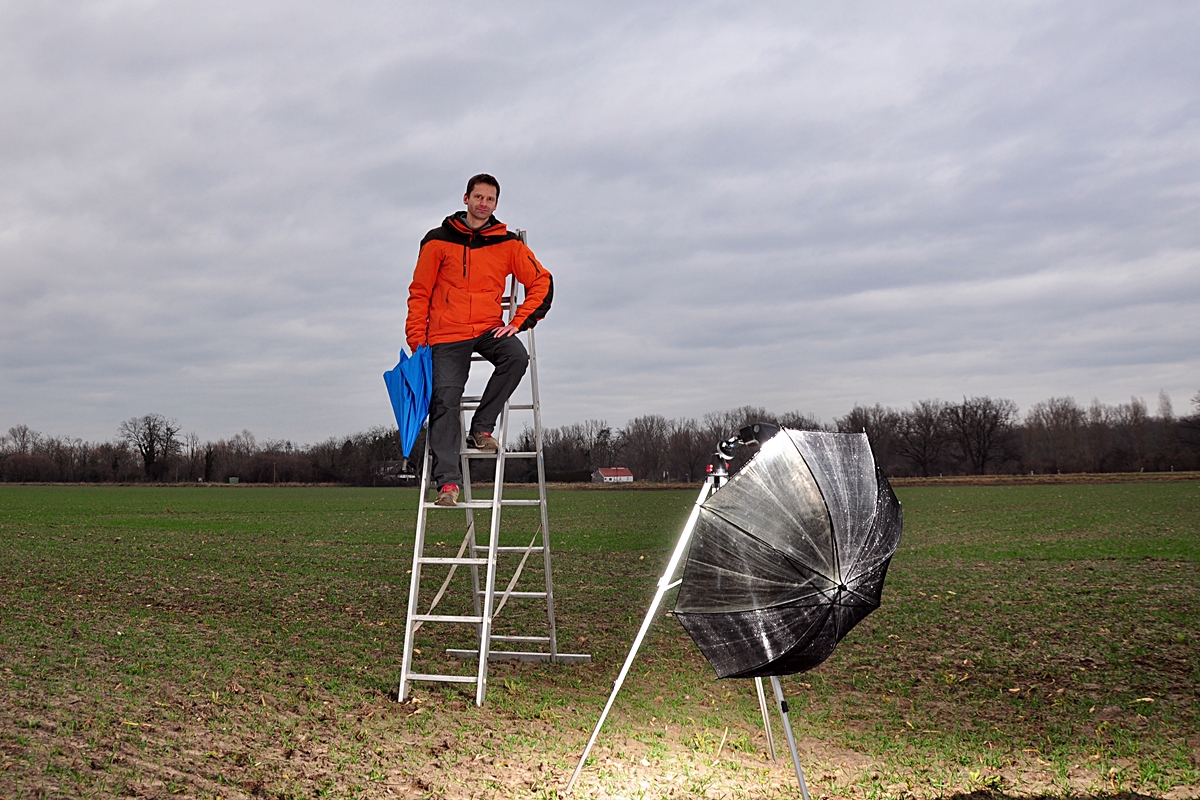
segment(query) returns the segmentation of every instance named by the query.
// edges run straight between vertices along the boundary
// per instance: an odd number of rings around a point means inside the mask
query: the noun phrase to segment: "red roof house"
[[[622,467],[600,467],[592,475],[592,482],[597,483],[625,483],[634,481],[634,477],[632,473],[628,468]]]

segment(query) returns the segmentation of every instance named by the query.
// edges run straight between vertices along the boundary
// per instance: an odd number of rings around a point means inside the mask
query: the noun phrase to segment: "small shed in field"
[[[592,475],[592,482],[597,483],[625,483],[634,481],[634,477],[632,473],[628,468],[622,467],[608,467],[606,468],[598,468]]]

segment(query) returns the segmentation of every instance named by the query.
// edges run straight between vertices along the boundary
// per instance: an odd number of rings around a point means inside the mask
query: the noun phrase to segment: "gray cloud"
[[[505,185],[498,216],[523,229],[556,280],[556,307],[538,330],[543,403],[548,424],[655,413],[681,417],[746,403],[835,417],[856,402],[902,404],[926,397],[992,393],[1026,405],[1056,394],[1114,402],[1167,389],[1179,410],[1200,386],[1200,227],[1200,58],[1194,53],[1200,13],[1191,3],[1063,2],[977,7],[954,4],[510,3],[479,10],[411,4],[99,2],[0,9],[0,168],[0,424],[109,439],[122,419],[156,410],[209,438],[242,430],[307,442],[389,421],[380,377],[401,346],[405,293],[420,236],[456,208],[466,175],[491,170]]]

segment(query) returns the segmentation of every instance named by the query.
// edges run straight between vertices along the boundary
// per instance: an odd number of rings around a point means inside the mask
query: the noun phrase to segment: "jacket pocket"
[[[452,288],[446,287],[443,291],[439,291],[435,297],[435,301],[431,310],[430,319],[430,330],[431,334],[439,330],[449,319],[451,315],[452,297]]]

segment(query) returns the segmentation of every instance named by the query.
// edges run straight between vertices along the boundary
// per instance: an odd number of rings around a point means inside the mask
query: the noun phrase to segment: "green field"
[[[483,709],[462,688],[418,685],[413,703],[395,703],[416,506],[414,490],[337,488],[0,486],[0,797],[557,797],[601,710],[696,491],[554,490],[550,494],[560,649],[593,654],[591,666],[495,664]],[[1097,485],[906,487],[897,490],[905,511],[904,541],[892,564],[882,608],[859,625],[819,669],[783,680],[813,797],[931,797],[986,790],[1014,796],[1135,793],[1200,797],[1200,483],[1180,481]],[[665,614],[654,626],[574,796],[799,796],[787,761],[768,761],[751,683],[717,680],[675,621]],[[462,536],[460,514],[442,514],[430,544],[452,553]],[[423,656],[439,660],[444,641],[421,637]],[[512,609],[512,624],[537,618],[536,609]]]

